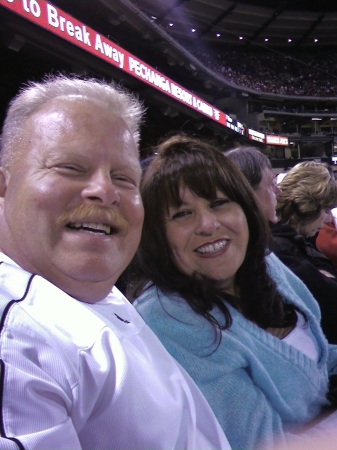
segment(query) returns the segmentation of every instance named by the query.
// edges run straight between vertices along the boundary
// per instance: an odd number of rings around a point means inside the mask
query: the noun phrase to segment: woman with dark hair
[[[337,363],[336,350],[330,349],[319,326],[319,309],[313,297],[300,280],[296,277],[272,254],[266,255],[270,240],[268,225],[247,182],[236,167],[220,151],[201,141],[177,135],[162,143],[144,175],[141,188],[145,211],[145,219],[142,238],[128,292],[132,298],[137,298],[135,306],[169,351],[188,372],[206,397],[226,434],[233,450],[270,448],[277,441],[287,442],[294,429],[315,419],[331,404],[327,397],[330,376]]]

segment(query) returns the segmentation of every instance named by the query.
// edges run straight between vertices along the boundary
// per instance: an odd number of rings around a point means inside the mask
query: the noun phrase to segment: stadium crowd
[[[209,68],[220,74],[228,81],[235,84],[259,91],[267,92],[284,95],[326,97],[337,96],[337,78],[335,74],[337,67],[337,57],[335,53],[327,51],[318,53],[314,52],[302,52],[297,54],[287,55],[276,52],[271,53],[229,50],[216,53],[210,51],[189,49],[190,52]]]

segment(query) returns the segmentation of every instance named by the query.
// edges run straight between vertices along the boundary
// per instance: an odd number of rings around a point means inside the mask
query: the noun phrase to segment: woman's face
[[[331,220],[331,213],[330,215],[331,210],[329,209],[322,209],[319,217],[315,220],[305,225],[301,226],[300,227],[298,231],[305,237],[311,237],[315,235],[324,225],[325,224],[330,222]]]
[[[187,188],[182,188],[180,194],[183,204],[178,208],[171,206],[165,219],[166,225],[166,235],[177,267],[185,274],[190,275],[196,272],[218,281],[218,287],[226,292],[234,294],[234,282],[236,273],[243,262],[245,257],[249,238],[249,232],[246,217],[240,205],[232,201],[220,191],[216,191],[217,197],[211,201],[197,196]]]

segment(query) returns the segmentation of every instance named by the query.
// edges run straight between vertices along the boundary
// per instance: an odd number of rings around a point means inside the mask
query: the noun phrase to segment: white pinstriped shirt
[[[1,368],[0,383],[0,450],[14,449],[69,450],[86,449],[90,450],[111,449],[129,450],[184,449],[198,450],[217,449],[230,449],[229,444],[206,401],[194,383],[166,351],[160,342],[121,293],[115,287],[107,298],[95,304],[86,304],[74,299],[41,277],[33,275],[23,270],[7,257],[0,253],[0,364]]]

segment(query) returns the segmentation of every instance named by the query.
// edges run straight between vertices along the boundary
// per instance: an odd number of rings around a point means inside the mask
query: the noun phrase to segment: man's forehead
[[[94,126],[100,123],[104,119],[109,120],[113,126],[111,130],[114,133],[118,128],[120,132],[119,134],[123,134],[123,141],[128,133],[133,138],[132,134],[127,124],[118,114],[108,110],[107,106],[102,101],[95,101],[82,96],[69,96],[53,99],[47,102],[38,110],[33,113],[27,121],[29,127],[33,122],[44,130],[50,128],[60,128],[60,131],[67,132],[70,127],[73,130],[76,126],[81,130],[82,126]],[[105,131],[109,132],[109,128]]]
[[[65,146],[62,150],[69,149],[78,150],[80,147],[85,153],[92,145],[96,145],[101,141],[111,141],[111,152],[114,153],[113,149],[122,149],[133,159],[133,153],[138,164],[139,157],[138,146],[133,135],[124,120],[112,112],[107,112],[105,106],[102,110],[101,102],[93,102],[78,96],[74,96],[71,98],[59,98],[48,102],[40,109],[30,116],[27,120],[25,127],[25,139],[32,143],[44,140],[46,144],[44,151],[46,155],[50,152],[54,152],[56,147]]]
[[[107,109],[102,102],[97,102],[81,96],[63,96],[48,101],[33,113],[31,117],[35,120],[41,121],[45,118],[52,122],[62,120],[67,117],[73,118],[77,116],[82,117],[93,115],[93,110],[99,110],[106,113]]]

